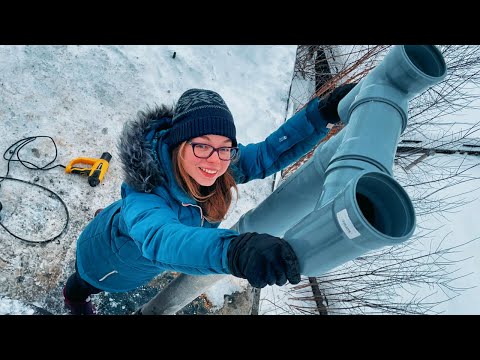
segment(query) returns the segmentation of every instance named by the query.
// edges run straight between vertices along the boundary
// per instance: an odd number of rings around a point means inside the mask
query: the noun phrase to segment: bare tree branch
[[[395,157],[395,178],[408,190],[417,213],[417,230],[414,236],[405,243],[366,254],[316,278],[329,314],[436,314],[440,305],[460,295],[470,288],[455,285],[459,280],[470,275],[462,273],[460,265],[471,257],[460,257],[466,245],[480,238],[462,242],[449,234],[439,237],[442,230],[442,225],[431,225],[431,219],[445,222],[445,214],[458,211],[473,200],[468,193],[460,190],[459,186],[480,179],[471,175],[471,170],[479,165],[479,160],[473,165],[453,153],[465,151],[465,146],[480,147],[480,142],[469,143],[480,131],[480,122],[473,124],[453,120],[453,115],[467,109],[478,109],[472,104],[480,97],[480,46],[460,45],[443,45],[439,47],[445,59],[448,71],[445,79],[409,101],[409,123],[400,139],[399,148],[405,144],[411,150],[398,152]],[[297,111],[316,95],[320,97],[334,89],[338,84],[359,81],[382,60],[389,49],[389,45],[362,46],[298,45],[293,83],[298,84],[293,100],[299,104]],[[311,283],[306,279],[290,290],[291,300],[301,303],[291,307],[292,311],[315,315],[319,296],[306,291]],[[281,173],[283,180],[295,171],[313,155],[313,150]],[[442,151],[451,151],[453,155],[437,155]],[[447,246],[447,238],[453,238],[454,245]],[[332,137],[340,130],[341,126],[330,132]],[[316,82],[315,86],[310,86],[310,82]],[[310,301],[312,306],[304,306]],[[454,155],[458,162],[452,161]]]

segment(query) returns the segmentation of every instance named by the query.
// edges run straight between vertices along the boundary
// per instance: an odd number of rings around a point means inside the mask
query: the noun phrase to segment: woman
[[[266,234],[250,233],[240,234],[234,230],[217,228],[225,216],[232,201],[231,189],[236,189],[236,185],[269,176],[293,163],[312,149],[329,131],[328,124],[339,122],[336,106],[354,85],[338,87],[326,100],[313,99],[308,105],[260,143],[245,145],[237,144],[236,130],[231,112],[219,94],[211,90],[191,89],[182,94],[173,111],[165,106],[139,113],[138,118],[125,124],[119,145],[120,157],[126,176],[121,188],[121,198],[98,213],[79,236],[76,251],[76,272],[69,277],[63,291],[66,305],[73,314],[94,314],[90,296],[101,291],[126,292],[142,286],[164,271],[175,271],[193,275],[228,274],[247,279],[252,286],[261,288],[267,285],[283,285],[288,281],[294,285],[300,281],[298,261],[290,245],[283,239]]]

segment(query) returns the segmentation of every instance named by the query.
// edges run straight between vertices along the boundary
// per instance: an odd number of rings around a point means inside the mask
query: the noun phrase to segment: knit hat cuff
[[[205,116],[203,117],[195,117],[177,124],[171,129],[166,141],[172,147],[184,141],[197,137],[205,135],[219,135],[224,136],[232,140],[232,146],[237,146],[236,135],[236,130],[233,121],[226,121],[225,116]]]

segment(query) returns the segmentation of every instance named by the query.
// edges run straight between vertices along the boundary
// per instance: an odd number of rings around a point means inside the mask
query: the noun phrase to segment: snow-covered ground
[[[66,279],[73,269],[76,238],[96,210],[119,198],[122,175],[115,146],[123,123],[148,106],[162,103],[172,105],[185,90],[196,87],[211,89],[220,93],[230,107],[236,121],[238,141],[244,143],[261,141],[275,128],[283,123],[297,46],[0,46],[0,61],[2,69],[0,88],[0,129],[2,153],[11,145],[24,138],[35,136],[52,136],[58,149],[58,156],[52,165],[61,164],[66,165],[76,157],[99,158],[103,152],[109,151],[113,156],[103,182],[95,188],[90,187],[85,178],[78,175],[67,174],[59,167],[48,171],[30,170],[17,163],[10,164],[10,176],[44,186],[58,194],[67,205],[70,218],[66,233],[54,241],[43,244],[30,244],[17,239],[0,229],[0,313],[21,313],[17,303],[33,303],[57,314],[63,314],[61,290]],[[12,233],[36,242],[40,242],[61,232],[67,217],[62,206],[48,191],[19,182],[8,180],[0,183],[1,221]],[[229,227],[245,212],[268,195],[272,182],[272,178],[255,181],[240,187],[240,198],[222,226]],[[42,138],[28,144],[20,151],[20,158],[42,167],[54,159],[55,149],[51,140]],[[210,290],[210,300],[217,306],[223,305],[223,295],[246,288],[245,281],[230,277]],[[7,160],[0,162],[0,176],[7,174]]]

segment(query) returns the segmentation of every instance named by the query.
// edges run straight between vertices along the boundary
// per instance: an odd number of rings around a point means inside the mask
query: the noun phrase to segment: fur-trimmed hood
[[[150,192],[153,188],[166,182],[166,177],[161,165],[152,150],[152,139],[158,131],[169,129],[172,123],[173,109],[164,105],[158,106],[157,105],[152,108],[148,108],[144,111],[139,111],[136,118],[125,123],[118,145],[120,159],[125,176],[124,182],[139,192]]]

